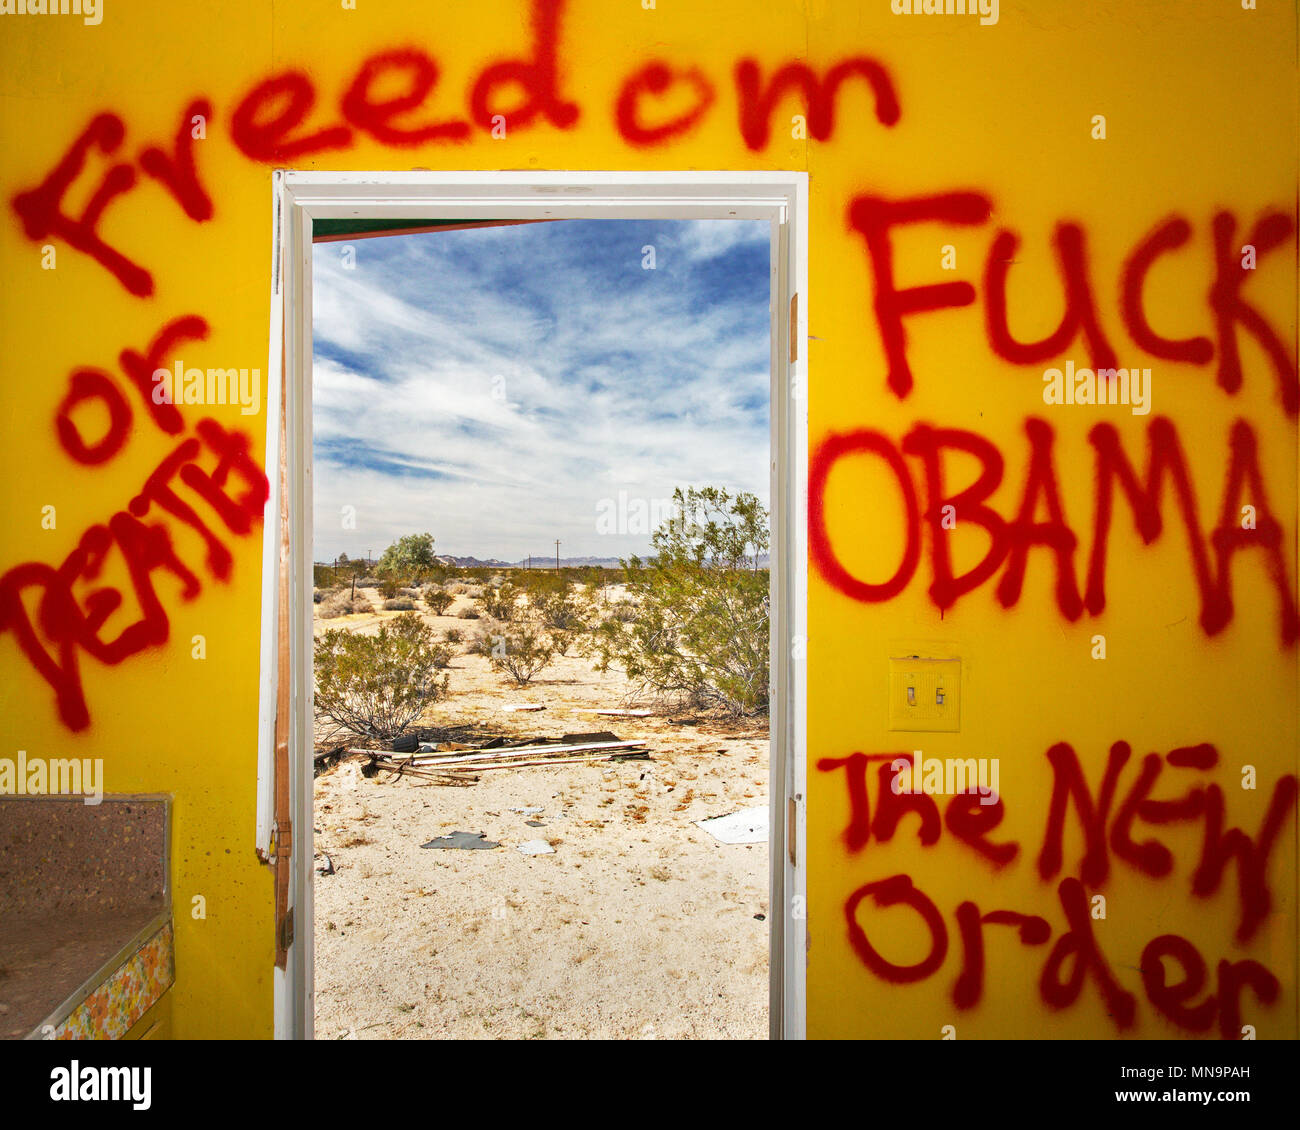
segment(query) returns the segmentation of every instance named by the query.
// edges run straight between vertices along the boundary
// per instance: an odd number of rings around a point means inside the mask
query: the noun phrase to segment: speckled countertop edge
[[[105,795],[103,803],[118,803],[135,802],[161,804],[163,812],[162,855],[162,889],[163,907],[127,942],[111,957],[94,970],[79,987],[38,1023],[24,1039],[44,1039],[43,1030],[52,1025],[56,1027],[68,1019],[87,998],[170,921],[172,914],[170,880],[171,846],[171,827],[173,796],[169,794],[134,793]],[[32,803],[41,803],[41,798],[32,798]]]

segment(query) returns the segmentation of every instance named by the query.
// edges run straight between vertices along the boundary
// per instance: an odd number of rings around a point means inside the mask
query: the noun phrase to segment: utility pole
[[[556,539],[555,543],[556,547],[556,572],[559,573],[560,569],[560,559],[559,555],[560,539]]]

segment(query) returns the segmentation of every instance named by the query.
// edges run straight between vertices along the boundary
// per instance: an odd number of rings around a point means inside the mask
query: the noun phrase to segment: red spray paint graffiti
[[[1275,591],[1281,642],[1293,648],[1300,635],[1283,525],[1270,508],[1257,436],[1244,419],[1228,426],[1219,523],[1206,532],[1183,445],[1173,422],[1157,416],[1147,425],[1145,473],[1140,474],[1110,423],[1093,427],[1093,525],[1080,589],[1081,537],[1069,520],[1056,473],[1057,437],[1046,421],[1024,420],[1027,455],[1016,508],[994,507],[1009,462],[994,442],[969,430],[917,423],[899,441],[865,427],[827,436],[816,449],[809,474],[810,554],[827,583],[854,601],[875,605],[905,593],[929,545],[930,599],[942,612],[990,582],[1003,609],[1018,605],[1033,550],[1051,564],[1057,612],[1068,622],[1105,613],[1109,541],[1118,487],[1145,546],[1162,536],[1167,495],[1181,519],[1205,635],[1221,634],[1235,617],[1231,568],[1238,550],[1259,551]],[[1188,888],[1194,899],[1215,896],[1235,871],[1239,944],[1255,938],[1274,908],[1268,868],[1298,793],[1294,776],[1279,778],[1255,836],[1226,825],[1226,797],[1218,783],[1196,780],[1173,797],[1153,795],[1163,780],[1213,770],[1219,754],[1209,743],[1148,755],[1134,768],[1130,746],[1116,741],[1092,775],[1066,742],[1046,751],[1053,782],[1036,874],[1054,885],[1060,933],[1045,916],[963,900],[954,908],[955,946],[943,910],[905,873],[874,879],[851,892],[844,906],[849,945],[870,973],[893,985],[927,980],[960,951],[953,1003],[971,1010],[984,998],[987,928],[1044,954],[1037,989],[1046,1008],[1068,1009],[1091,990],[1121,1031],[1136,1024],[1138,997],[1121,986],[1088,914],[1088,888],[1104,887],[1117,867],[1165,882],[1178,861],[1156,834],[1167,825],[1201,823],[1202,845]],[[228,542],[254,531],[270,488],[243,435],[202,419],[192,429],[174,404],[154,402],[152,374],[180,343],[207,339],[209,323],[193,313],[166,323],[143,353],[122,349],[118,361],[157,429],[174,444],[123,509],[88,529],[61,564],[21,563],[0,576],[0,624],[51,688],[64,725],[79,731],[91,723],[80,672],[82,655],[111,666],[167,641],[171,622],[156,579],[170,573],[183,601],[201,593],[200,573],[183,562],[172,536],[184,528],[199,538],[210,578],[228,580],[235,562]],[[364,58],[328,112],[308,71],[291,68],[254,82],[234,103],[226,124],[236,150],[257,164],[291,164],[368,139],[404,153],[419,145],[461,145],[480,131],[576,128],[585,109],[568,94],[563,0],[532,0],[524,50],[485,64],[466,89],[462,115],[439,109],[439,59],[416,44],[396,44]],[[993,233],[980,280],[900,284],[895,271],[894,233],[915,224],[981,229],[993,215],[990,193],[961,189],[893,200],[862,193],[848,204],[849,227],[864,242],[888,390],[901,400],[916,386],[907,339],[910,319],[982,305],[982,329],[992,354],[1012,366],[1040,365],[1076,346],[1098,370],[1117,366],[1108,290],[1095,276],[1085,224],[1061,218],[1048,236],[1053,247],[1063,312],[1050,334],[1027,341],[1007,295],[1021,234],[1003,227]],[[1245,385],[1240,337],[1262,350],[1287,417],[1300,415],[1300,379],[1284,336],[1251,300],[1237,245],[1249,242],[1258,258],[1293,246],[1293,212],[1271,207],[1247,224],[1225,209],[1209,220],[1204,333],[1174,340],[1153,325],[1144,294],[1152,267],[1195,242],[1189,219],[1169,214],[1135,242],[1120,271],[1114,315],[1137,347],[1153,358],[1214,369],[1217,388],[1234,397]],[[214,103],[199,95],[186,103],[170,145],[145,144],[134,165],[122,157],[127,125],[115,112],[95,113],[39,182],[11,198],[28,240],[58,239],[97,262],[130,296],[152,297],[156,281],[147,266],[107,242],[99,230],[108,208],[143,207],[140,173],[161,185],[191,221],[205,223],[217,210],[201,179],[195,124],[215,121]],[[913,831],[924,850],[949,837],[996,874],[1020,858],[1020,844],[999,837],[1005,802],[958,792],[941,808],[931,796],[888,789],[892,753],[855,753],[818,762],[820,772],[844,771],[850,814],[843,841],[852,856]],[[845,89],[869,99],[876,126],[891,130],[903,117],[897,85],[886,64],[857,53],[832,62],[821,74],[799,60],[765,71],[757,59],[741,58],[732,70],[738,138],[753,153],[771,146],[778,107],[802,110],[809,138],[831,141]],[[1166,932],[1147,942],[1140,959],[1141,988],[1151,1008],[1177,1031],[1239,1035],[1244,995],[1269,1005],[1279,997],[1279,980],[1260,962],[1219,960],[1214,974],[1192,941]],[[609,114],[624,143],[641,149],[672,144],[699,129],[719,104],[722,77],[687,59],[640,60],[616,87]],[[882,581],[857,577],[836,551],[828,489],[834,471],[855,455],[879,459],[895,478],[905,519],[898,568]],[[54,422],[62,447],[77,464],[99,469],[120,453],[132,432],[132,406],[108,372],[83,366],[72,373]],[[871,940],[875,914],[912,914],[930,940],[910,961],[885,957]],[[949,505],[988,536],[989,546],[977,564],[957,574],[942,519]],[[952,456],[975,458],[979,475],[959,492],[947,485]],[[1066,875],[1065,832],[1072,811],[1082,833],[1084,852]],[[85,435],[83,406],[94,401],[108,413],[103,435]],[[125,563],[129,592],[100,582],[113,553]],[[92,188],[79,215],[65,203],[83,176]],[[130,598],[139,613],[111,637],[109,624]],[[1258,513],[1251,529],[1237,521],[1247,501]]]
[[[352,148],[360,133],[394,149],[466,143],[477,130],[508,137],[537,127],[571,131],[582,121],[583,107],[565,93],[564,0],[531,0],[528,47],[518,55],[486,63],[466,89],[464,116],[445,116],[432,109],[441,73],[439,59],[416,44],[393,45],[364,58],[338,98],[336,114],[321,114],[319,91],[306,69],[292,67],[258,80],[235,101],[227,122],[231,141],[244,157],[259,164],[293,165],[310,156]],[[108,167],[81,216],[63,213],[63,199],[85,170],[92,151],[115,156],[126,138],[126,126],[119,114],[96,114],[41,183],[14,196],[12,202],[29,240],[60,238],[107,269],[130,294],[146,298],[154,293],[153,273],[99,236],[99,223],[107,206],[133,193],[138,185],[136,166],[121,160]],[[749,57],[736,62],[733,73],[739,134],[749,150],[762,151],[770,142],[772,120],[779,104],[796,106],[806,118],[808,136],[823,143],[835,135],[837,107],[845,87],[866,91],[880,126],[891,129],[902,117],[896,82],[883,62],[859,54],[832,62],[822,75],[798,60],[779,67],[765,80],[759,62]],[[639,148],[667,145],[697,129],[717,104],[718,79],[701,66],[674,60],[645,60],[633,67],[618,86],[610,112],[622,140]],[[217,112],[208,97],[195,97],[182,111],[170,153],[154,143],[139,154],[139,169],[166,187],[189,218],[201,223],[214,215],[214,206],[199,177],[194,132],[195,118],[211,124]],[[680,91],[690,102],[661,112],[655,104],[675,98]],[[399,93],[379,96],[378,89],[402,83]]]
[[[1207,773],[1219,764],[1218,750],[1208,743],[1148,755],[1120,798],[1120,786],[1132,752],[1126,742],[1115,742],[1094,794],[1076,751],[1062,741],[1046,751],[1054,782],[1037,870],[1043,882],[1057,878],[1064,864],[1064,832],[1071,805],[1077,816],[1085,845],[1076,873],[1059,879],[1056,892],[1066,926],[1046,956],[1037,987],[1043,1004],[1057,1011],[1073,1006],[1090,983],[1119,1031],[1133,1027],[1137,1014],[1137,998],[1121,987],[1093,928],[1088,891],[1106,888],[1112,855],[1141,874],[1163,879],[1173,872],[1174,857],[1169,847],[1153,837],[1136,844],[1132,835],[1138,821],[1157,829],[1176,821],[1203,821],[1201,858],[1189,877],[1190,894],[1201,899],[1219,893],[1229,862],[1237,862],[1238,942],[1249,942],[1273,907],[1268,868],[1280,835],[1295,807],[1300,782],[1290,774],[1277,780],[1256,836],[1234,827],[1224,831],[1225,798],[1218,783],[1198,784],[1176,798],[1151,796],[1165,769]],[[942,909],[904,873],[860,885],[844,902],[848,943],[866,968],[884,982],[902,984],[929,979],[944,967],[951,942]],[[1270,970],[1256,961],[1219,962],[1217,995],[1191,1007],[1185,1003],[1205,988],[1207,964],[1193,943],[1175,935],[1161,935],[1145,946],[1140,970],[1147,999],[1161,1016],[1187,1032],[1206,1031],[1218,1015],[1223,1038],[1240,1037],[1240,998],[1248,987],[1264,1005],[1276,1000],[1280,985]],[[843,774],[850,815],[842,837],[850,854],[893,840],[903,816],[916,816],[915,835],[921,849],[935,848],[944,833],[936,800],[931,795],[896,791],[894,762],[906,753],[859,753],[817,761],[818,772]],[[951,995],[958,1009],[976,1008],[984,995],[985,925],[1012,925],[1022,946],[1045,946],[1054,932],[1047,918],[1004,908],[983,913],[975,902],[966,899],[954,911],[961,946],[960,967]],[[1003,819],[1002,797],[995,806],[983,806],[975,792],[961,792],[949,799],[945,821],[950,834],[1000,868],[1016,857],[1019,844],[992,843],[983,838]],[[874,945],[863,921],[864,905],[874,912],[902,908],[918,916],[930,941],[911,964],[886,959]],[[1185,975],[1176,985],[1168,982],[1164,959],[1176,962]],[[870,765],[878,765],[874,817],[868,781]]]
[[[213,526],[238,536],[247,535],[260,518],[270,487],[264,474],[248,454],[248,437],[224,430],[215,420],[200,420],[195,436],[182,441],[159,465],[127,507],[84,532],[76,548],[56,567],[37,562],[21,563],[0,576],[0,632],[12,632],[33,667],[54,690],[59,715],[69,729],[82,730],[91,723],[81,680],[79,658],[81,651],[104,664],[115,665],[134,654],[167,641],[169,620],[152,578],[160,569],[172,573],[182,584],[182,599],[192,600],[201,590],[198,578],[177,556],[167,524],[142,521],[157,509],[196,531],[207,546],[207,568],[215,579],[227,580],[233,559]],[[114,587],[91,587],[114,548],[122,554],[141,615],[110,641],[98,634],[112,614],[123,606],[123,593]],[[184,486],[216,515],[208,519],[179,493]],[[25,601],[29,590],[37,595],[34,612]],[[200,460],[215,457],[215,464],[206,468]],[[236,485],[243,488],[236,494],[227,493]]]
[[[1158,256],[1186,244],[1192,230],[1189,220],[1177,215],[1140,240],[1126,261],[1119,283],[1119,317],[1137,344],[1152,356],[1206,366],[1218,352],[1217,385],[1230,396],[1237,393],[1244,383],[1237,330],[1246,329],[1269,358],[1276,377],[1279,399],[1288,417],[1300,415],[1300,382],[1296,362],[1276,328],[1241,294],[1252,272],[1243,269],[1235,233],[1238,222],[1233,212],[1221,211],[1212,218],[1211,234],[1215,266],[1206,301],[1217,340],[1201,337],[1179,342],[1162,339],[1152,330],[1143,302],[1143,284],[1151,265]],[[982,225],[991,214],[992,202],[984,193],[960,191],[888,201],[870,194],[858,197],[849,206],[849,228],[863,237],[875,285],[874,309],[887,360],[887,386],[901,399],[913,389],[904,317],[972,305],[978,297],[973,285],[962,280],[898,289],[894,280],[892,229],[913,224]],[[1037,365],[1063,354],[1071,344],[1082,340],[1096,369],[1117,368],[1117,356],[1102,326],[1086,253],[1087,233],[1081,224],[1062,220],[1056,227],[1054,241],[1058,268],[1063,281],[1065,311],[1056,330],[1038,342],[1021,342],[1012,334],[1005,287],[1020,237],[1004,229],[995,236],[988,251],[984,275],[986,336],[993,354],[1015,365]],[[1293,245],[1294,224],[1291,213],[1272,208],[1253,225],[1244,242],[1255,249],[1256,260],[1271,251]]]
[[[928,592],[933,605],[944,611],[1004,569],[995,591],[1000,606],[1011,609],[1019,601],[1031,548],[1048,549],[1054,559],[1056,604],[1063,619],[1076,621],[1084,610],[1095,617],[1105,610],[1106,551],[1113,514],[1114,483],[1119,483],[1132,508],[1138,533],[1148,545],[1161,534],[1161,486],[1172,478],[1187,537],[1191,569],[1201,596],[1201,628],[1211,637],[1223,631],[1233,620],[1232,559],[1241,550],[1262,552],[1276,594],[1280,642],[1292,648],[1300,637],[1300,624],[1280,521],[1271,513],[1254,430],[1244,419],[1232,423],[1228,436],[1228,462],[1219,523],[1206,537],[1201,528],[1195,496],[1174,423],[1158,416],[1148,423],[1148,470],[1143,487],[1112,425],[1100,424],[1089,434],[1095,461],[1094,522],[1085,596],[1080,597],[1074,559],[1080,541],[1067,521],[1056,480],[1051,426],[1031,416],[1024,422],[1030,453],[1018,511],[1009,521],[991,507],[988,501],[1004,479],[1005,459],[994,443],[970,431],[917,424],[898,444],[878,432],[864,430],[828,436],[812,455],[809,477],[809,540],[811,557],[828,583],[857,602],[872,603],[889,600],[904,591],[921,563],[921,523],[929,527],[932,580]],[[890,578],[872,583],[855,576],[838,556],[831,537],[827,493],[833,470],[857,453],[877,456],[894,476],[903,504],[905,531],[900,565]],[[954,575],[943,517],[946,506],[988,535],[989,546],[983,558],[963,574]],[[945,455],[960,451],[977,459],[981,468],[974,484],[950,494],[945,484]],[[926,506],[922,510],[904,455],[914,456],[922,462]],[[1248,500],[1257,517],[1251,528],[1242,528],[1241,512]],[[1049,520],[1040,523],[1034,516],[1045,507]]]

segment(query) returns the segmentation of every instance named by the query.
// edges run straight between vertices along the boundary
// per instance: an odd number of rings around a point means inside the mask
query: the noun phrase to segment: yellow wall
[[[0,229],[0,334],[5,360],[0,470],[8,519],[0,568],[33,619],[42,590],[53,593],[36,650],[78,656],[88,718],[83,727],[18,645],[15,605],[0,647],[0,748],[105,758],[108,790],[175,794],[173,881],[177,913],[176,1036],[265,1036],[271,1032],[272,890],[254,851],[260,527],[241,532],[181,487],[234,558],[225,581],[182,516],[149,510],[202,590],[185,601],[178,578],[154,561],[159,613],[143,613],[115,548],[97,579],[73,579],[69,606],[54,578],[22,563],[63,564],[86,530],[121,510],[203,414],[247,435],[259,465],[265,420],[228,407],[184,410],[180,433],[164,433],[120,370],[119,352],[144,349],[166,322],[197,313],[211,332],[168,353],[188,365],[266,368],[272,165],[320,169],[808,169],[812,180],[809,316],[811,447],[866,428],[897,445],[921,423],[978,434],[1002,452],[1006,473],[988,505],[1009,520],[1020,507],[1030,416],[1050,427],[1062,508],[1079,542],[1072,559],[1082,592],[1093,542],[1093,425],[1108,420],[1141,473],[1152,421],[1171,420],[1186,457],[1205,536],[1220,522],[1232,421],[1250,425],[1292,594],[1296,567],[1296,430],[1270,359],[1243,327],[1241,389],[1218,386],[1219,338],[1210,306],[1215,212],[1236,215],[1235,247],[1265,212],[1283,214],[1281,248],[1263,252],[1241,291],[1281,337],[1287,379],[1295,382],[1296,14],[1286,6],[1005,0],[994,27],[967,16],[894,16],[886,0],[768,4],[572,0],[563,6],[558,83],[577,120],[513,122],[505,90],[507,135],[397,145],[351,128],[338,148],[254,161],[231,140],[236,108],[262,80],[291,69],[307,73],[316,104],[295,137],[341,125],[340,102],[364,59],[411,46],[438,61],[438,86],[401,125],[466,119],[469,88],[487,65],[531,50],[527,2],[432,5],[388,0],[292,5],[106,1],[97,27],[70,16],[0,15],[0,146],[6,214]],[[1020,599],[1005,609],[994,594],[1007,565],[941,615],[930,598],[931,533],[912,581],[889,601],[855,600],[812,569],[809,660],[809,1034],[941,1038],[1108,1036],[1119,1032],[1089,971],[1076,1001],[1051,1009],[1038,989],[1041,970],[1066,929],[1057,884],[1080,874],[1081,824],[1070,808],[1062,867],[1043,878],[1037,865],[1054,784],[1046,750],[1067,741],[1095,793],[1113,741],[1132,744],[1106,827],[1109,837],[1147,755],[1211,742],[1219,755],[1211,770],[1165,767],[1150,794],[1161,801],[1218,785],[1227,822],[1254,837],[1274,796],[1282,796],[1281,824],[1266,873],[1272,911],[1245,938],[1234,940],[1245,901],[1234,864],[1204,897],[1191,894],[1207,818],[1132,826],[1132,839],[1168,844],[1170,873],[1147,875],[1114,851],[1085,894],[1106,896],[1106,919],[1088,920],[1120,992],[1134,998],[1127,1035],[1150,1038],[1221,1025],[1216,1004],[1178,1026],[1156,1011],[1139,971],[1152,938],[1180,934],[1204,957],[1207,982],[1187,1003],[1218,993],[1218,963],[1255,960],[1279,981],[1272,1004],[1243,988],[1240,1020],[1266,1038],[1296,1036],[1296,825],[1295,640],[1284,640],[1266,551],[1245,547],[1232,562],[1232,617],[1206,631],[1175,496],[1163,501],[1164,532],[1144,547],[1123,492],[1116,490],[1103,612],[1067,619],[1057,608],[1053,552],[1032,548]],[[996,869],[944,828],[936,843],[920,845],[914,815],[888,841],[849,846],[848,771],[817,762],[920,748],[925,756],[998,758],[1005,816],[990,838],[1020,845],[1014,861]],[[998,230],[1021,236],[1008,279],[1011,332],[1021,342],[1048,336],[1064,305],[1050,240],[1059,221],[1082,227],[1098,319],[1122,366],[1151,367],[1153,410],[1044,404],[1042,370],[1091,358],[1080,339],[1029,365],[998,357],[986,332],[986,262]],[[96,113],[116,114],[125,130],[110,159],[135,168],[135,185],[106,206],[99,237],[152,273],[152,294],[137,296],[64,235],[26,234],[10,200],[41,183]],[[889,390],[868,247],[849,210],[859,197],[914,198],[961,191],[987,198],[992,216],[976,224],[904,224],[892,232],[896,286],[971,281],[973,305],[903,318],[915,387],[903,398]],[[949,949],[931,976],[896,985],[874,973],[851,946],[844,907],[863,886],[903,874],[940,914]],[[826,535],[847,573],[877,583],[894,571],[903,546],[899,492],[879,458],[857,454],[836,463],[825,484]],[[856,76],[840,88],[833,127],[791,121],[805,110],[793,92],[775,106],[766,143],[741,137],[735,65],[750,57],[763,73],[800,59],[822,72],[855,56],[878,60],[898,93],[900,120],[885,126]],[[962,658],[962,730],[944,735],[890,733],[886,719],[887,658],[907,653]],[[131,410],[121,450],[95,465],[72,459],[54,424],[73,370],[102,369]],[[1211,338],[1209,365],[1145,354],[1123,324],[1119,275],[1141,240],[1172,215],[1191,224],[1186,244],[1154,261],[1142,307],[1163,336]],[[194,220],[141,164],[141,150],[172,143],[195,98],[211,101],[206,139],[192,143],[213,216]],[[986,925],[986,979],[974,1003],[952,996],[964,960],[957,905],[1042,916],[1049,940],[1022,946],[1009,925]],[[634,142],[620,132],[615,109],[626,78],[655,60],[685,79],[639,104],[642,127],[687,113],[705,88],[713,101],[680,135]],[[931,941],[916,911],[867,899],[856,910],[861,935],[898,966],[921,962]],[[985,552],[975,514],[958,509],[949,538],[959,573]],[[93,147],[63,206],[78,217],[111,161]],[[96,585],[127,594],[99,628],[76,623]],[[93,399],[72,412],[89,441],[104,433],[108,414]],[[168,631],[89,654],[136,622],[163,623]],[[975,464],[948,453],[949,494],[969,483]],[[1260,484],[1249,480],[1232,506],[1255,505],[1264,529]],[[910,477],[928,507],[920,456],[904,454]],[[205,897],[206,919],[189,916],[194,895]],[[193,636],[205,636],[206,659],[191,658]],[[1240,787],[1248,763],[1258,787]]]

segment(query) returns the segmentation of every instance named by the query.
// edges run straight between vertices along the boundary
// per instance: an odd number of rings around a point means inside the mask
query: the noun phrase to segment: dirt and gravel
[[[607,730],[649,746],[652,759],[487,770],[471,787],[448,787],[382,773],[367,777],[368,757],[345,757],[322,772],[315,782],[315,1001],[317,1038],[765,1038],[767,1034],[768,881],[766,845],[724,845],[693,822],[767,803],[768,743],[765,718],[738,722],[699,716],[604,717],[590,711],[625,708],[628,686],[621,674],[595,672],[586,658],[561,658],[522,688],[491,670],[484,657],[460,654],[448,669],[452,692],[417,724],[421,737],[470,743],[498,736],[528,738]],[[439,850],[420,845],[454,831],[481,833],[500,847],[486,850]],[[455,615],[470,602],[462,594],[446,616],[423,615],[439,636],[450,627],[471,636],[477,624]],[[395,613],[376,612],[321,621],[316,625],[369,632]],[[551,854],[523,856],[517,846],[542,839]],[[543,704],[542,712],[509,712],[505,706]],[[379,593],[364,593],[380,609]]]

